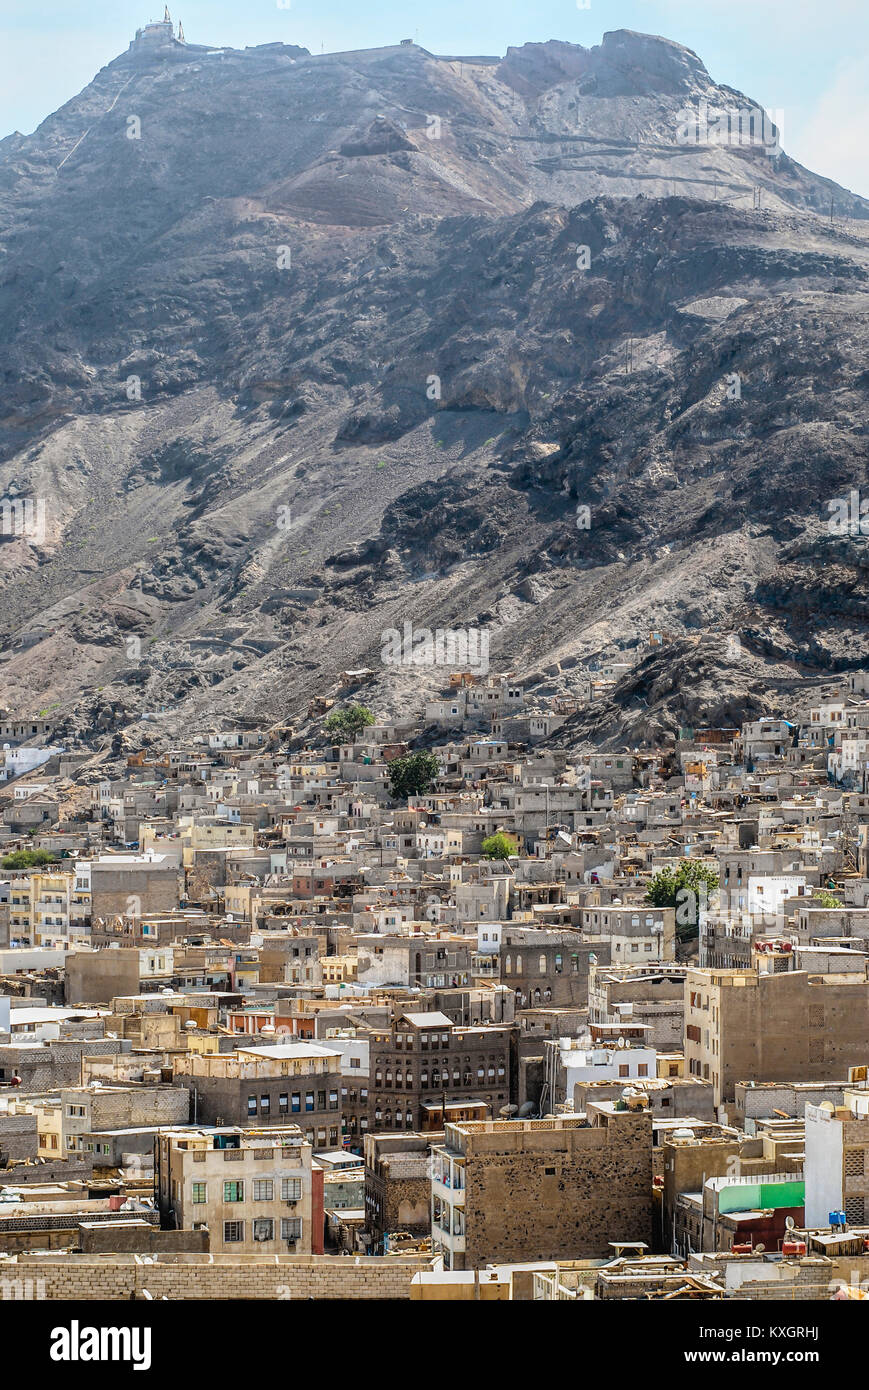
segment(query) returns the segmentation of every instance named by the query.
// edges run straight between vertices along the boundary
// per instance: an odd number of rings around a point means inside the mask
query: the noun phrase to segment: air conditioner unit
[[[285,1205],[288,1207],[294,1207],[298,1205],[298,1199],[294,1199],[292,1200],[286,1200]]]

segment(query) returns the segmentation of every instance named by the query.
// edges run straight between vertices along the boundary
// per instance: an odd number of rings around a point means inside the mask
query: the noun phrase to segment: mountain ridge
[[[387,712],[435,693],[445,673],[379,669],[379,634],[404,620],[491,630],[493,669],[537,671],[538,686],[569,690],[575,665],[602,651],[638,651],[651,628],[738,634],[757,662],[812,671],[843,669],[865,658],[865,565],[858,537],[828,534],[827,502],[864,481],[866,465],[866,295],[869,204],[756,143],[685,145],[676,138],[686,99],[753,102],[711,80],[699,57],[671,41],[616,30],[591,50],[552,41],[510,50],[498,61],[437,58],[411,44],[331,56],[279,46],[242,50],[133,45],[31,136],[0,142],[0,316],[12,328],[0,351],[0,497],[45,500],[45,534],[0,536],[0,700],[15,710],[54,706],[67,736],[115,735],[132,747],[150,738],[148,713],[178,730],[235,717],[302,724],[310,695],[334,692],[342,670],[371,664],[378,672],[371,696]],[[741,677],[721,641],[721,680],[738,700]]]

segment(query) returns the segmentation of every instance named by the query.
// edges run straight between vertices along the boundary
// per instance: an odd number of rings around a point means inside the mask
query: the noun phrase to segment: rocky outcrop
[[[512,48],[503,61],[439,59],[413,46],[316,57],[284,46],[119,58],[33,135],[0,142],[0,444],[0,498],[11,503],[0,548],[0,703],[21,710],[57,705],[70,730],[121,728],[132,747],[156,720],[187,730],[246,711],[251,719],[286,724],[349,669],[375,667],[369,700],[384,713],[436,693],[443,673],[381,667],[382,632],[407,620],[422,626],[487,627],[493,670],[560,670],[537,689],[570,693],[585,663],[615,652],[637,656],[658,627],[676,636],[648,681],[567,725],[565,737],[645,738],[678,722],[729,720],[795,672],[842,670],[867,660],[864,537],[831,529],[831,503],[867,486],[867,250],[864,201],[758,146],[680,144],[680,112],[694,103],[752,103],[713,82],[694,53],[663,39],[617,31],[592,50],[555,42]],[[25,500],[45,503],[42,527],[26,528]],[[720,643],[697,667],[695,638],[738,638]]]

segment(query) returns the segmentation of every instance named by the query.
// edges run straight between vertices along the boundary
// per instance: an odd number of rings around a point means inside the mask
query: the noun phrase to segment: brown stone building
[[[362,1119],[368,1120],[364,1128],[369,1131],[428,1130],[442,1127],[444,1108],[467,1102],[484,1102],[495,1115],[503,1105],[513,1102],[511,1052],[514,1029],[511,1025],[456,1026],[444,1013],[438,1012],[402,1012],[391,1026],[369,1030],[369,1080],[366,1110],[358,1113],[358,1132],[351,1114],[348,1133],[363,1132]]]
[[[245,1128],[297,1124],[314,1149],[340,1146],[342,1129],[340,1052],[308,1041],[269,1047],[238,1048],[229,1054],[203,1054],[187,1053],[174,1059],[175,1078],[190,1087],[194,1122],[209,1125],[239,1125]]]
[[[525,1121],[502,1120],[446,1126],[444,1144],[434,1146],[431,1190],[433,1246],[449,1270],[478,1269],[489,1263],[610,1255],[612,1241],[652,1241],[652,1128],[650,1111],[617,1110],[611,1101],[589,1106],[587,1115]]]
[[[430,1221],[431,1164],[430,1146],[444,1138],[441,1132],[436,1134],[366,1135],[364,1141],[365,1177],[365,1230],[370,1239],[369,1253],[381,1252],[385,1234],[398,1231],[428,1236]]]
[[[549,931],[536,928],[510,925],[502,931],[499,959],[501,983],[513,989],[516,1011],[528,1008],[561,1008],[586,1005],[588,1001],[589,971],[593,958],[602,963],[608,963],[610,956],[609,942],[584,940],[580,931]]]

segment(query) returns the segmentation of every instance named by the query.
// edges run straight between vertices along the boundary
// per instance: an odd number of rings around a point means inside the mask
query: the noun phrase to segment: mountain
[[[661,718],[630,682],[605,731],[579,719],[577,736],[645,737],[680,720],[751,709],[752,691],[865,663],[868,564],[859,525],[829,526],[867,476],[869,203],[794,163],[756,102],[712,81],[696,54],[665,39],[618,30],[591,50],[555,41],[509,49],[505,57],[437,57],[412,44],[320,57],[281,43],[240,51],[179,43],[169,26],[151,26],[33,135],[0,141],[0,702],[19,713],[49,708],[63,736],[134,748],[160,734],[209,730],[229,720],[303,727],[310,696],[334,694],[342,670],[374,668],[366,699],[379,711],[415,710],[442,685],[443,671],[382,665],[383,632],[403,625],[486,630],[492,671],[526,672],[539,695],[572,690],[586,661],[640,655],[653,628],[678,639],[654,658]]]

